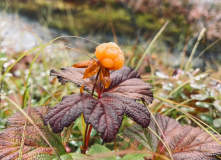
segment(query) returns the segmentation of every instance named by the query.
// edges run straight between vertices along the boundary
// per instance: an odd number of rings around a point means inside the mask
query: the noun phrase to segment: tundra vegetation
[[[25,33],[31,33],[36,37],[37,45],[31,49],[17,52],[3,43],[7,39],[7,35],[0,24],[1,41],[0,52],[1,73],[0,80],[0,102],[0,159],[4,160],[13,159],[30,159],[67,160],[71,159],[134,160],[187,160],[210,160],[221,159],[221,85],[220,48],[216,50],[216,45],[220,43],[219,18],[220,13],[218,1],[210,5],[205,2],[198,1],[192,2],[187,0],[151,1],[141,0],[135,5],[133,0],[107,1],[45,1],[41,0],[31,1],[25,1],[19,0],[14,3],[10,0],[0,2],[1,11],[19,16],[26,12],[30,15],[37,15],[38,19],[42,25],[68,31],[69,34],[81,36],[63,36],[44,41],[27,26],[22,26]],[[111,40],[95,39],[94,32],[103,35],[111,36]],[[122,37],[131,38],[132,32],[136,39],[122,41]],[[204,26],[196,25],[199,19]],[[216,56],[207,56],[216,51]],[[172,57],[179,52],[179,58]],[[84,33],[94,35],[85,37]],[[20,45],[19,38],[16,42]],[[105,31],[106,27],[110,29]]]

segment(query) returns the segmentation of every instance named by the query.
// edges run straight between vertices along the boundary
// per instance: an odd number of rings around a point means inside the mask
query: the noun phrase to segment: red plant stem
[[[90,134],[92,129],[92,125],[90,123],[89,128],[89,129],[86,141],[86,148],[88,148],[89,141],[90,137]]]
[[[87,149],[86,145],[86,141],[88,128],[88,124],[86,124],[86,128],[84,138],[84,143],[82,149],[82,154],[85,154]]]
[[[86,154],[86,150],[88,149],[89,140],[90,138],[90,134],[92,129],[92,125],[91,124],[87,125],[89,124],[86,124],[86,128],[84,138],[84,143],[82,149],[82,153],[85,154]],[[101,68],[100,68],[96,76],[95,83],[93,87],[93,89],[91,94],[93,97],[94,93],[96,86],[97,81],[101,70]],[[89,126],[89,131],[88,129]]]

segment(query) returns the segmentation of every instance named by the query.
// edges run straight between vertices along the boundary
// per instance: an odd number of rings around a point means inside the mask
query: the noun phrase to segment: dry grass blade
[[[41,86],[42,85],[37,84],[40,88],[47,92],[57,103],[59,102],[51,93]]]
[[[182,106],[192,108],[189,106],[185,105],[181,103],[177,103],[167,99],[162,98],[155,96],[156,98],[169,103],[176,104],[176,106],[171,108],[173,109],[177,109],[183,113],[183,111],[178,108],[178,106]],[[204,122],[197,118],[185,112],[188,116],[190,116],[195,119],[199,121],[201,123],[206,126],[210,129],[217,134],[221,136],[218,132]]]
[[[27,118],[26,118],[23,132],[22,137],[21,146],[20,147],[19,160],[23,159],[22,158],[22,155],[24,146],[26,131],[27,122]],[[27,113],[28,116],[29,114],[31,105],[32,95],[32,88],[31,86],[31,91],[29,103]]]
[[[169,21],[166,21],[166,22],[157,34],[151,42],[143,54],[143,55],[137,65],[135,69],[135,70],[139,70],[138,69],[140,66],[145,56],[149,53],[151,48],[161,34],[169,23]]]
[[[168,106],[175,109],[186,115],[186,116],[194,122],[206,132],[216,141],[220,144],[221,144],[221,143],[211,132],[198,122],[199,121],[208,127],[213,131],[220,136],[221,136],[220,134],[211,127],[206,124],[195,117],[193,119],[193,116],[186,112],[185,112],[178,108],[173,106]],[[158,97],[155,97],[158,99],[163,101],[171,103],[170,102],[170,101],[166,99]]]
[[[200,33],[196,43],[195,44],[190,56],[187,62],[184,71],[185,69],[185,72],[190,69],[190,64],[192,60],[198,46],[203,36],[206,31],[206,28],[203,28]]]
[[[146,106],[150,113],[153,119],[161,133],[164,139],[166,140],[166,138],[161,128],[155,118],[152,113],[149,109],[147,105],[147,102],[146,104],[143,100],[143,102]],[[172,154],[171,150],[169,146],[166,142],[167,141],[163,142],[162,142],[165,146],[168,151],[169,154],[171,159],[173,160]],[[154,131],[149,127],[148,127],[152,133],[153,132],[155,135],[157,133],[154,133]],[[163,141],[157,134],[156,136],[162,141]]]
[[[220,80],[210,77],[207,78],[218,82],[221,84],[221,80]]]
[[[202,74],[196,76],[184,82],[172,91],[168,96],[169,98],[171,96],[185,85],[187,84],[193,80],[197,79],[198,78],[203,76],[207,76],[207,74],[206,73],[202,73]]]
[[[199,54],[193,61],[193,65],[204,53],[216,44],[221,40],[221,37],[219,38],[211,44],[200,53]]]
[[[99,43],[95,41],[85,38],[77,36],[62,36],[58,37],[54,39],[50,42],[48,43],[50,43],[62,38],[76,38],[88,41],[99,45]]]
[[[191,82],[191,81],[203,76],[205,76],[205,77],[209,75],[207,73],[203,73],[187,80],[181,84],[172,91],[170,93],[167,97],[168,98],[178,91],[180,89],[185,85]],[[154,113],[156,113],[160,107],[161,107],[163,102],[159,104],[155,109]]]
[[[156,135],[158,139],[163,143],[164,146],[166,147],[167,150],[170,151],[170,152],[168,152],[169,153],[170,157],[173,160],[172,153],[171,153],[171,150],[168,148],[167,144],[165,144],[165,143],[160,136],[157,135],[157,133],[154,132],[154,130],[149,127],[148,128],[154,135]],[[162,132],[162,130],[160,129],[161,131],[160,132]],[[157,125],[159,124],[156,123]],[[160,128],[160,127],[159,127]]]
[[[115,29],[113,24],[112,19],[109,12],[110,12],[109,9],[108,5],[106,8],[106,9],[108,17],[109,22],[111,26],[112,31],[114,39],[114,42],[117,44],[118,43],[116,34]]]
[[[100,44],[94,41],[90,40],[89,39],[76,36],[61,36],[59,37],[58,37],[52,40],[48,43],[44,45],[40,45],[22,54],[13,64],[8,67],[8,68],[0,78],[0,80],[1,82],[3,78],[14,66],[14,65],[18,63],[18,61],[19,61],[24,57],[30,53],[34,51],[39,48],[41,48],[41,51],[46,47],[49,45],[55,45],[51,43],[53,43],[53,42],[59,39],[64,38],[77,38],[89,41],[99,45]],[[41,53],[40,51],[39,54]],[[37,54],[37,56],[36,59],[38,56]],[[71,48],[70,46],[69,48]]]
[[[177,102],[171,101],[171,103],[176,104],[176,106],[175,107],[180,107],[180,106],[183,106],[183,107],[188,107],[188,108],[191,107],[192,108],[191,106],[188,106],[184,104],[193,101],[194,99],[188,99],[180,103],[176,103]],[[163,113],[163,115],[165,115],[165,116],[173,110],[174,110],[172,107],[171,109],[167,110],[165,113],[164,111],[160,111],[159,113],[161,114],[161,113]],[[163,113],[164,112],[164,113]]]
[[[44,46],[45,45],[42,45],[38,46],[32,49],[27,52],[23,53],[13,64],[8,67],[8,68],[1,77],[0,80],[1,81],[2,81],[4,77],[15,65],[15,64],[19,63],[17,62],[19,61],[24,57],[33,51]]]

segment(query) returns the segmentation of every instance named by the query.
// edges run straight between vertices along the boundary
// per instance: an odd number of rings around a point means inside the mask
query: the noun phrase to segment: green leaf
[[[200,119],[206,122],[207,123],[212,124],[213,122],[213,118],[211,116],[204,114],[200,114]]]
[[[119,160],[144,160],[144,158],[142,158],[148,155],[142,154],[128,154],[124,156]]]
[[[65,127],[61,134],[61,139],[64,146],[66,145],[69,139],[72,132],[72,130],[74,123],[72,123],[69,127]]]
[[[79,153],[67,153],[69,154],[65,154],[60,157],[62,160],[79,160],[77,159],[81,160],[86,158],[87,156],[83,154]],[[53,160],[58,160],[57,156],[56,158],[52,159]]]
[[[110,151],[112,150],[110,150],[106,147],[102,145],[96,144],[92,146],[91,147],[90,149],[87,153],[87,154],[92,155],[96,156],[95,157],[95,159],[104,160],[115,160],[117,159],[116,156],[111,156],[107,154],[112,152]],[[107,153],[106,155],[104,154]]]

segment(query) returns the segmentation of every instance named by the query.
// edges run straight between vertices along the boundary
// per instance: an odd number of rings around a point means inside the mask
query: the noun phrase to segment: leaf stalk
[[[92,129],[92,125],[91,124],[87,125],[89,124],[86,124],[86,128],[84,136],[84,141],[82,149],[82,153],[85,154],[86,154],[87,149],[88,149],[90,137],[90,134]],[[95,82],[93,88],[91,95],[92,95],[93,97],[94,93],[96,86],[97,81],[101,70],[101,68],[100,68],[96,76]],[[89,130],[88,128],[89,126]]]

